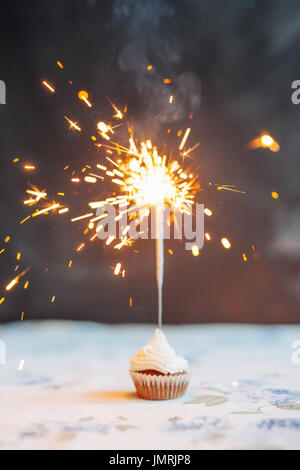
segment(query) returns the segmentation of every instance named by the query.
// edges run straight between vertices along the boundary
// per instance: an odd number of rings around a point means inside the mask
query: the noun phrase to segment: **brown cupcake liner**
[[[184,395],[189,383],[190,373],[185,373],[165,375],[155,375],[147,374],[130,370],[130,374],[133,380],[138,396],[145,399],[152,400],[166,400],[178,398]]]

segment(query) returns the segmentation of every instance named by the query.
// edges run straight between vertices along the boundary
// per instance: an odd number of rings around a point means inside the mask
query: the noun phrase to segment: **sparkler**
[[[119,194],[114,197],[90,203],[91,208],[103,207],[108,204],[119,207],[119,214],[115,220],[120,220],[124,214],[132,217],[136,226],[142,226],[144,220],[152,210],[155,214],[156,254],[156,278],[158,297],[158,327],[162,329],[162,294],[164,271],[164,205],[166,204],[173,210],[174,214],[178,212],[191,214],[191,208],[196,190],[195,184],[197,177],[187,177],[188,171],[184,171],[177,160],[167,160],[166,155],[160,155],[157,149],[150,140],[137,145],[131,136],[129,142],[129,148],[118,146],[113,142],[109,148],[125,153],[125,157],[118,163],[110,158],[106,158],[115,168],[109,172],[106,167],[98,164],[97,167],[111,177],[111,181],[119,187]],[[123,230],[121,242],[115,245],[116,250],[128,244],[132,241],[127,235],[131,225],[127,225]],[[179,146],[183,149],[190,131],[190,129],[185,132],[184,142]],[[99,222],[95,232],[101,232],[104,227],[103,223]],[[107,246],[114,242],[115,238],[111,235],[106,242]],[[93,222],[106,217],[102,215],[89,220]],[[74,220],[89,218],[91,214],[86,214]],[[115,273],[119,274],[121,265],[117,265]],[[138,214],[134,214],[135,209]]]
[[[80,242],[74,250],[78,253],[84,251],[89,242],[93,242],[104,229],[106,215],[95,214],[95,210],[108,204],[118,210],[116,221],[120,221],[123,215],[129,216],[130,223],[123,227],[121,240],[117,240],[115,236],[109,236],[106,241],[107,246],[112,246],[117,250],[131,245],[135,237],[129,235],[132,223],[135,227],[142,227],[144,219],[153,213],[155,222],[156,248],[156,278],[158,301],[158,326],[162,328],[162,296],[164,272],[164,206],[168,205],[173,213],[186,213],[191,214],[195,196],[200,187],[193,170],[185,165],[185,158],[190,156],[199,143],[186,150],[185,147],[191,132],[191,128],[177,131],[177,137],[181,139],[175,159],[160,153],[149,139],[139,143],[134,139],[132,130],[129,125],[129,144],[124,145],[119,141],[115,130],[120,124],[115,125],[101,121],[96,126],[96,134],[103,140],[98,142],[98,137],[90,136],[91,140],[98,150],[102,149],[105,153],[105,162],[95,162],[84,166],[80,175],[67,165],[64,169],[68,174],[68,180],[80,189],[83,183],[89,184],[92,190],[108,178],[115,189],[112,196],[100,201],[96,198],[88,203],[89,209],[86,213],[70,218],[71,223],[88,223],[83,233],[88,236],[88,240]],[[63,215],[70,213],[69,204],[61,204],[50,199],[47,191],[31,186],[26,192],[28,198],[24,202],[24,206],[43,205],[23,219],[20,224],[35,217],[52,213]],[[251,149],[262,147],[275,152],[281,147],[270,135],[265,133],[250,142],[247,147]],[[117,122],[123,120],[127,111],[127,105],[121,110],[112,102],[108,100],[114,112],[113,117]],[[71,131],[76,132],[84,132],[83,126],[66,115],[64,117]],[[29,267],[6,285],[6,292],[11,291],[28,271]],[[76,96],[89,108],[94,108],[86,91],[79,91]],[[244,193],[232,185],[212,185],[218,190],[223,190]],[[119,262],[113,270],[115,276],[125,276],[125,270]],[[47,91],[54,95],[56,91],[52,84],[45,80],[41,83]],[[224,236],[220,241],[224,249],[228,250],[232,247],[230,240]],[[37,167],[28,163],[22,166],[25,171],[34,174]],[[193,246],[192,253],[195,257],[199,256],[199,247]],[[212,217],[213,211],[206,207],[204,212],[207,217]],[[205,232],[205,240],[210,241],[214,238],[212,234]],[[168,86],[172,83],[172,78],[166,78],[162,81]],[[270,194],[275,200],[280,196],[274,191]],[[173,103],[176,97],[170,95],[169,104]],[[69,270],[72,266],[72,260],[68,259],[67,264]],[[243,261],[247,262],[247,255],[243,252],[242,257]],[[65,192],[55,192],[57,196],[63,197]],[[63,69],[63,64],[57,60],[58,68]],[[130,296],[129,307],[133,308],[133,300]],[[25,281],[24,289],[28,289],[29,281]],[[152,65],[148,65],[147,70],[152,72]],[[14,158],[13,163],[19,162],[20,158]],[[53,295],[51,300],[52,304],[57,297]],[[168,129],[167,133],[171,134],[172,130]],[[6,300],[2,297],[0,304]],[[193,117],[191,112],[189,119]],[[90,231],[94,231],[92,237]],[[168,253],[173,254],[171,249]],[[0,254],[6,250],[2,249]]]
[[[97,125],[97,130],[104,143],[99,143],[96,138],[92,137],[95,147],[103,149],[106,153],[107,164],[97,163],[94,169],[82,178],[85,183],[96,185],[109,177],[112,184],[116,186],[116,195],[108,197],[103,200],[89,202],[90,209],[95,210],[108,204],[118,209],[118,214],[114,220],[119,221],[125,215],[129,216],[131,222],[123,228],[121,241],[117,241],[114,236],[109,236],[106,241],[107,246],[114,245],[115,250],[119,250],[125,246],[130,246],[134,238],[129,235],[131,223],[137,228],[142,226],[144,219],[153,213],[155,222],[156,254],[156,278],[158,302],[158,325],[161,330],[163,313],[162,304],[162,294],[164,274],[164,206],[168,205],[173,213],[186,213],[191,215],[195,195],[200,186],[196,181],[197,177],[191,169],[180,164],[179,160],[188,156],[197,148],[198,144],[185,151],[185,146],[192,128],[187,128],[183,135],[178,151],[178,159],[172,159],[160,154],[156,146],[149,140],[139,143],[135,142],[130,128],[129,146],[125,146],[116,140],[114,127],[100,120]],[[89,240],[93,241],[103,230],[105,225],[105,215],[98,215],[93,212],[88,212],[71,218],[72,223],[84,221],[88,223],[87,228],[84,233],[95,228],[95,233]],[[19,223],[23,223],[31,218],[57,211],[61,215],[66,213],[70,210],[55,201],[50,204],[36,211]],[[30,206],[47,199],[47,191],[33,187],[25,192],[31,197],[23,203]],[[77,122],[64,115],[70,130],[81,132],[82,128]],[[116,105],[109,101],[115,113],[112,117],[117,120],[123,119],[127,109],[120,111]],[[88,107],[92,107],[86,91],[80,91],[78,96]],[[115,275],[125,276],[125,269],[121,270],[121,263],[118,263],[114,271]],[[78,184],[82,180],[73,171],[70,181]],[[43,85],[54,94],[54,87],[44,80]],[[86,242],[81,242],[76,249],[79,254],[86,246]],[[7,287],[9,291],[18,281],[20,277],[16,277]],[[193,246],[193,256],[199,256],[199,247]],[[212,211],[206,207],[205,212],[207,216],[212,216]],[[92,169],[94,165],[85,165],[83,172],[88,168]],[[165,79],[163,83],[170,84],[172,79]],[[35,169],[30,165],[26,165],[25,169]],[[68,265],[69,269],[73,266],[71,260]],[[134,304],[130,299],[130,308]],[[171,96],[170,103],[174,102]],[[55,296],[50,300],[54,302]],[[182,134],[180,130],[178,137]],[[67,164],[65,171],[69,168]]]

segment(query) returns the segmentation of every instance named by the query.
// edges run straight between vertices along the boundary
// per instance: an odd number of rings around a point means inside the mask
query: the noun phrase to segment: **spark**
[[[90,202],[89,205],[92,209],[96,209],[100,207],[103,207],[105,205],[105,201],[100,201],[98,202]]]
[[[107,217],[107,214],[103,214],[101,215],[96,217],[90,220],[91,223],[93,223]]]
[[[58,60],[57,63],[58,67],[61,69],[65,68],[64,67],[62,63]]]
[[[99,179],[103,181],[104,179],[104,177],[97,174],[91,173],[89,175],[97,179]]]
[[[32,214],[32,217],[36,217],[43,214],[47,213],[56,209],[61,206],[59,205],[61,204],[53,204],[53,205],[41,210],[36,212]]]
[[[272,198],[276,200],[277,199],[279,198],[279,194],[277,192],[273,191],[271,194]]]
[[[78,98],[84,102],[90,109],[92,106],[91,102],[88,100],[89,96],[87,92],[83,90],[78,92]]]
[[[120,243],[114,246],[114,249],[119,250],[124,246],[131,246],[132,242],[131,240],[133,239],[128,239],[126,236]]]
[[[169,103],[172,104],[173,102],[173,96],[171,95],[169,99]]]
[[[22,371],[23,368],[25,363],[25,362],[24,358],[22,361],[21,359],[18,370],[21,371]]]
[[[69,212],[69,208],[62,208],[64,209],[60,209],[58,212],[59,214],[63,214]]]
[[[192,252],[193,256],[197,257],[198,255],[199,257],[199,250],[198,246],[194,245],[192,248]]]
[[[124,186],[124,182],[122,180],[118,179],[114,178],[116,179],[112,179],[112,182],[120,186]]]
[[[107,247],[108,246],[112,243],[115,238],[114,236],[110,236],[110,238],[109,236],[106,242]]]
[[[4,247],[3,249],[0,250],[0,254],[4,253],[5,251]]]
[[[152,70],[153,66],[152,65],[148,65],[147,67],[147,71],[148,69],[149,71]]]
[[[187,128],[187,129],[185,133],[183,138],[179,147],[179,150],[183,150],[184,147],[191,131],[191,128]]]
[[[274,141],[274,139],[269,135],[265,134],[261,136],[261,142],[264,147],[271,147],[273,145]]]
[[[103,122],[99,122],[97,125],[97,127],[101,136],[106,140],[110,141],[110,137],[106,134],[109,132],[112,132],[112,129]]]
[[[122,113],[117,107],[114,103],[109,100],[110,104],[116,113],[113,117],[116,119],[123,119],[123,115]]]
[[[55,302],[56,296],[53,296],[51,300],[51,303],[54,303]]]
[[[211,241],[211,236],[208,232],[207,234],[206,232],[205,237],[207,241]]]
[[[30,190],[26,190],[27,193],[32,195],[36,196],[37,201],[38,201],[43,198],[46,198],[47,197],[47,193],[38,191]]]
[[[231,244],[229,240],[227,238],[223,237],[221,240],[221,242],[224,248],[228,250],[231,248]]]
[[[10,291],[11,289],[17,285],[20,279],[21,278],[27,274],[27,273],[30,269],[30,267],[27,267],[23,272],[16,276],[13,280],[9,282],[9,284],[5,287],[6,291]]]
[[[44,80],[42,83],[47,89],[53,93],[55,93],[55,90],[53,86],[48,83],[48,82]]]
[[[95,177],[89,176],[87,176],[84,178],[85,182],[89,183],[93,183],[93,184],[97,183],[97,178]]]
[[[70,125],[69,129],[74,129],[80,132],[81,130],[81,129],[78,124],[78,122],[74,122],[71,120],[66,116],[64,116],[67,121]]]
[[[82,220],[88,218],[92,217],[95,214],[91,213],[87,213],[89,214],[85,214],[81,216],[71,219],[71,222],[74,222]]]
[[[27,280],[24,285],[24,290],[26,290],[27,289],[29,285],[29,281]]]
[[[115,268],[114,273],[115,276],[118,276],[120,273],[121,267],[121,263],[118,263]]]
[[[28,171],[32,171],[36,169],[37,168],[33,165],[25,165],[24,168],[24,170]]]
[[[102,165],[98,164],[96,165],[97,167],[98,168],[104,171],[107,171],[107,167],[106,167]]]
[[[107,134],[110,130],[111,132],[111,128],[105,123],[101,121],[97,125],[98,130],[102,133]]]
[[[131,309],[133,306],[133,301],[132,297],[130,297],[129,301],[129,305]]]
[[[77,178],[72,178],[71,181],[73,183],[80,183],[80,178],[75,177]]]
[[[47,197],[47,193],[44,191],[39,191],[37,188],[33,187],[31,188],[33,189],[27,189],[26,192],[27,194],[31,194],[29,195],[35,197],[24,201],[24,204],[27,205],[32,205],[37,203],[42,199],[46,199]]]
[[[0,300],[0,306],[5,300],[5,299],[3,296]]]
[[[32,215],[28,216],[19,223],[22,224],[23,224],[32,217],[30,216]]]
[[[247,262],[247,256],[244,252],[242,256],[243,256],[243,261],[246,262]]]
[[[86,243],[81,243],[83,244],[79,245],[76,251],[79,252],[84,248],[85,244]]]
[[[246,192],[238,189],[233,186],[229,185],[218,185],[217,188],[219,190],[225,190],[239,193],[244,194],[246,194]]]
[[[198,143],[196,144],[191,148],[185,151],[181,154],[183,157],[184,158],[189,156],[190,154],[191,153],[198,148],[200,144]]]
[[[17,278],[13,279],[6,287],[6,290],[9,291],[17,284]]]
[[[133,138],[131,138],[129,139],[130,147],[128,154],[129,152],[129,154],[133,154],[138,155],[138,151]]]
[[[21,317],[21,321],[25,320],[24,319],[24,312],[22,312]]]
[[[12,237],[8,236],[4,239],[4,241],[6,244],[10,242],[11,238]]]
[[[210,209],[206,208],[205,207],[204,212],[205,214],[210,217],[210,215],[211,217],[213,213]]]
[[[263,133],[258,137],[254,139],[247,144],[247,148],[251,150],[259,148],[267,148],[273,152],[277,152],[280,150],[280,146],[278,142],[276,142],[274,138],[270,135],[266,133]]]
[[[119,165],[114,161],[110,158],[108,157],[105,158],[111,163],[118,168],[119,168]],[[114,169],[114,172],[118,171]]]
[[[25,200],[24,203],[24,205],[31,205],[35,204],[35,199],[28,199],[30,200]]]
[[[164,78],[163,82],[165,83],[163,84],[171,84],[172,82],[173,81],[169,78]]]
[[[70,259],[68,266],[69,270],[72,266],[73,261],[71,260]]]

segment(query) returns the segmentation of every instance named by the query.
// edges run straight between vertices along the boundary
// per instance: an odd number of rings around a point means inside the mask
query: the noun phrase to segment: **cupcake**
[[[188,384],[190,375],[188,362],[181,356],[177,356],[174,350],[170,347],[164,334],[161,329],[156,329],[153,340],[143,347],[140,350],[130,361],[130,373],[134,383],[138,396],[145,399],[154,400],[166,400],[181,397],[186,391]]]

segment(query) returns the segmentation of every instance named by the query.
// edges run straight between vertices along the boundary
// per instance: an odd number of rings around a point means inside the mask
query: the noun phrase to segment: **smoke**
[[[115,29],[125,25],[124,44],[119,54],[118,61],[121,71],[132,75],[132,84],[141,99],[143,111],[137,124],[137,131],[142,128],[150,129],[153,134],[164,124],[172,124],[185,118],[191,113],[199,112],[201,101],[201,83],[199,77],[189,70],[182,71],[183,50],[176,24],[176,8],[168,2],[160,0],[137,2],[133,0],[118,0],[115,4],[114,11]],[[171,106],[167,106],[171,95],[176,97]],[[171,78],[171,85],[164,84],[165,78]]]
[[[201,77],[212,94],[220,97],[218,105],[225,110],[226,119],[233,121],[244,138],[249,140],[262,130],[267,129],[282,142],[282,151],[277,155],[261,154],[259,163],[250,162],[248,156],[237,162],[231,154],[226,156],[229,165],[235,169],[237,179],[246,179],[255,190],[248,192],[248,204],[256,207],[253,224],[258,223],[268,213],[267,224],[261,228],[260,243],[267,257],[281,261],[283,255],[287,261],[296,256],[300,263],[299,212],[299,184],[300,160],[294,158],[300,143],[296,113],[290,102],[290,87],[293,80],[299,78],[293,52],[296,54],[300,33],[300,6],[296,0],[288,1],[289,6],[278,1],[272,3],[272,8],[267,1],[219,2],[189,0],[184,2],[184,7],[178,2],[158,0],[139,2],[132,0],[118,0],[115,4],[113,13],[117,28],[123,27],[123,42],[118,59],[120,70],[130,75],[132,83],[143,104],[143,110],[136,125],[137,130],[144,128],[157,132],[163,124],[178,124],[191,112],[198,118],[206,112],[201,108],[202,98]],[[273,189],[277,189],[283,198],[274,208],[267,196]],[[299,277],[297,272],[292,281],[288,279],[287,286],[299,283]],[[175,98],[173,107],[165,105],[173,93]],[[163,77],[171,77],[172,85],[165,86]],[[146,70],[150,63],[153,69]],[[212,87],[208,84],[211,77]]]

